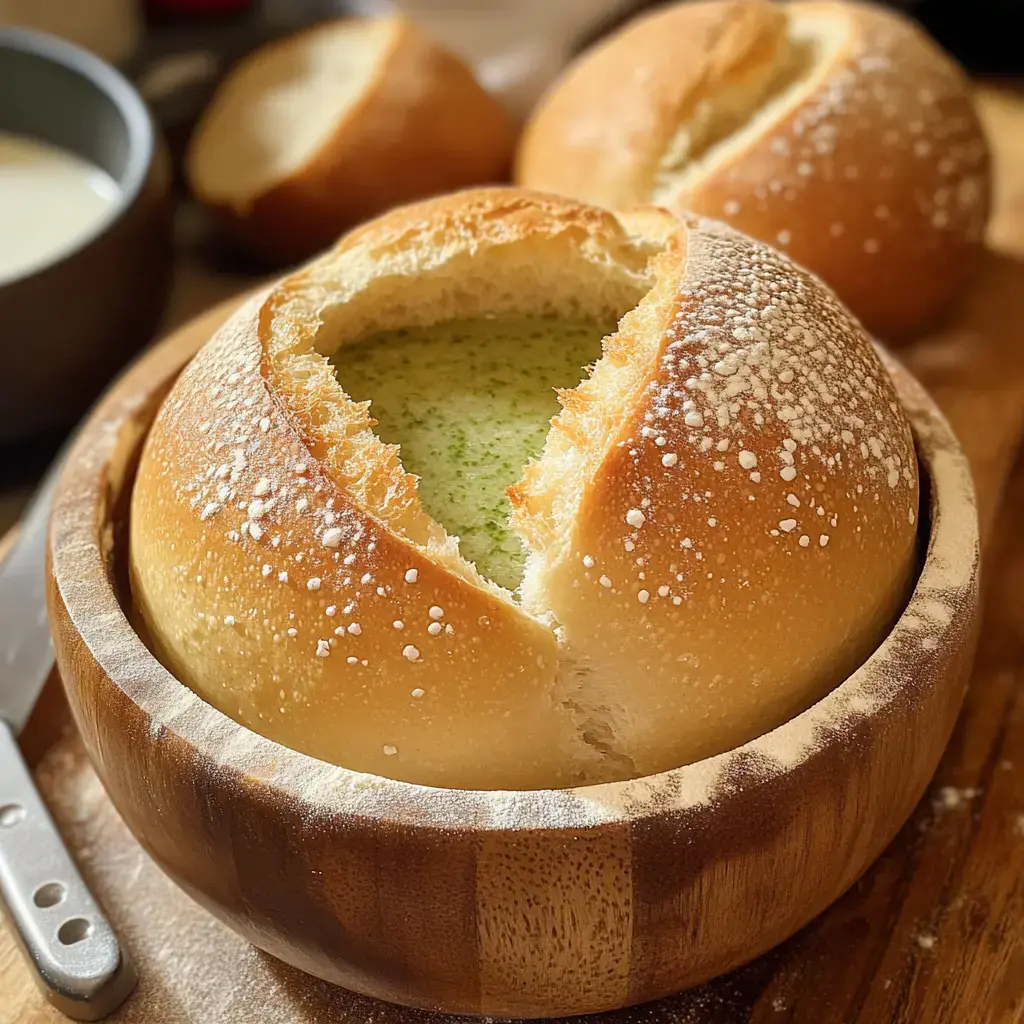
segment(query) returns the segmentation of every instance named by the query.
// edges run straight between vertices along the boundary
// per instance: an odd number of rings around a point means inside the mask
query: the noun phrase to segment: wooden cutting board
[[[808,1024],[980,1024],[1024,1021],[1024,539],[1017,525],[1024,499],[1024,464],[1012,470],[1024,424],[1024,97],[986,90],[981,105],[996,150],[999,190],[990,251],[977,281],[945,327],[900,354],[932,391],[958,431],[974,469],[980,497],[987,576],[987,612],[976,669],[963,715],[931,791],[899,836],[853,890],[787,944],[733,974],[668,1001],[600,1017],[601,1024],[731,1024],[742,1021],[796,1021]],[[59,685],[52,679],[24,736],[24,748],[61,829],[139,967],[139,990],[112,1020],[133,1024],[449,1024],[451,1019],[376,1003],[310,978],[245,944],[177,890],[138,847],[114,811],[71,728]],[[63,1020],[37,993],[4,924],[0,921],[0,1024],[53,1024]],[[199,346],[228,312],[220,306],[173,335],[184,351]]]

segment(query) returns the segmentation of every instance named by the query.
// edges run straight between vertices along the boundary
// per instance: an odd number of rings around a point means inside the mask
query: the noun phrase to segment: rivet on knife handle
[[[19,748],[9,725],[0,719],[0,893],[24,951],[36,969],[38,984],[51,1003],[65,1015],[83,1021],[96,1021],[114,1011],[134,988],[136,977],[130,961],[71,858],[21,756]]]

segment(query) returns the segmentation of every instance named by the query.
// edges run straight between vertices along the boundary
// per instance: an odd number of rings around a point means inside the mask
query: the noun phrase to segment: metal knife
[[[62,1013],[77,1020],[96,1021],[110,1014],[127,998],[137,982],[134,968],[71,858],[21,756],[15,735],[24,727],[54,663],[45,599],[47,528],[62,459],[58,457],[25,514],[12,547],[0,566],[0,900],[45,997]]]

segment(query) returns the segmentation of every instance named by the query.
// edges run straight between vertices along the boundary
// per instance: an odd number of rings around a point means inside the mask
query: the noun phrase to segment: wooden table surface
[[[787,944],[725,978],[670,1000],[596,1018],[604,1024],[730,1024],[747,1021],[796,1021],[807,1024],[998,1024],[1024,1021],[1024,540],[1018,525],[1024,502],[1024,462],[1014,467],[1024,412],[1024,93],[988,87],[980,93],[981,109],[996,153],[997,201],[984,276],[948,327],[903,355],[955,422],[976,473],[988,479],[1009,478],[999,513],[992,489],[982,510],[986,547],[986,614],[977,663],[963,714],[931,790],[899,836],[851,891]],[[179,892],[136,845],[111,807],[70,728],[59,687],[50,685],[24,738],[24,747],[61,828],[140,965],[140,991],[113,1020],[134,1024],[444,1024],[450,1019],[386,1006],[313,980],[246,945]],[[0,921],[0,1024],[55,1024],[62,1019],[39,998],[4,925]],[[178,322],[248,282],[236,276],[216,274],[184,259],[167,321]],[[24,488],[7,496],[10,509],[20,503]]]

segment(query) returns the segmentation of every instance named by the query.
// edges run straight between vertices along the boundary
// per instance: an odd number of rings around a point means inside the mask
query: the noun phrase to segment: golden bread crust
[[[652,774],[680,763],[719,753],[781,724],[824,695],[868,656],[899,614],[912,581],[919,493],[913,442],[890,378],[857,324],[817,279],[770,249],[720,225],[688,216],[687,260],[662,264],[669,281],[643,327],[660,324],[626,411],[572,509],[562,512],[563,530],[550,532],[551,494],[559,491],[558,475],[532,469],[522,490],[523,515],[537,515],[546,530],[523,527],[540,550],[526,605],[553,609],[565,647],[592,666],[591,686],[612,710],[620,742],[641,774]],[[562,433],[579,440],[595,434],[594,424],[571,407],[563,413]],[[627,337],[623,342],[638,352],[644,343]]]

